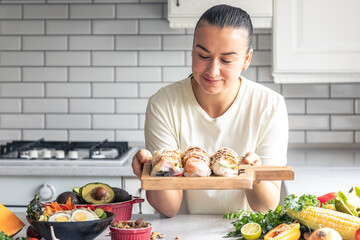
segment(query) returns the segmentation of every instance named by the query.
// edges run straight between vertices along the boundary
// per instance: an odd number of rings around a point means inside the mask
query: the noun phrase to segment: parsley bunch
[[[243,210],[240,210],[228,212],[222,218],[228,219],[232,219],[236,218],[237,220],[232,223],[235,228],[235,231],[228,233],[226,237],[239,237],[240,240],[244,239],[241,233],[241,228],[246,224],[252,222],[258,223],[262,227],[262,232],[261,239],[268,232],[277,226],[283,223],[290,223],[291,219],[282,208],[281,205],[278,205],[275,210],[269,209],[268,212],[264,214],[260,212],[255,213],[255,212]]]
[[[4,231],[1,231],[0,234],[0,240],[13,240],[13,239],[6,234],[5,235]],[[25,240],[30,239],[27,237],[22,237],[21,239],[18,237],[14,240]]]
[[[318,201],[316,196],[311,194],[304,194],[299,197],[298,197],[294,194],[292,194],[285,197],[284,201],[285,205],[285,209],[290,209],[299,212],[306,207],[311,206],[318,207],[320,206],[320,202]]]

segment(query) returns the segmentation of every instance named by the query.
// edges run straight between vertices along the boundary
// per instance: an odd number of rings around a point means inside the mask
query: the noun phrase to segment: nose
[[[220,74],[220,66],[219,62],[215,59],[213,60],[208,62],[207,70],[207,74],[211,77],[214,77]]]

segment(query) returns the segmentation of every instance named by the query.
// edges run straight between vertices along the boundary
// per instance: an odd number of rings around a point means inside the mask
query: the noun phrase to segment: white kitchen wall
[[[1,0],[0,4],[0,140],[31,140],[43,137],[47,140],[102,140],[106,138],[110,141],[143,141],[143,129],[147,99],[161,87],[186,77],[191,73],[191,50],[193,29],[170,29],[166,20],[167,5],[165,0]],[[243,75],[270,88],[285,96],[289,114],[290,143],[360,143],[360,84],[304,84],[284,85],[274,84],[271,77],[272,55],[272,42],[271,30],[256,30],[254,40],[255,51],[251,67]]]

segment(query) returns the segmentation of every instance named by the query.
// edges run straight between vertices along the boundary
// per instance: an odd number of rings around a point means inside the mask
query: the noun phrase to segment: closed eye
[[[209,59],[209,57],[201,55],[200,53],[199,56],[199,57],[203,59]]]
[[[226,61],[228,60],[221,59],[222,62],[227,64],[230,63],[232,62],[230,61]]]

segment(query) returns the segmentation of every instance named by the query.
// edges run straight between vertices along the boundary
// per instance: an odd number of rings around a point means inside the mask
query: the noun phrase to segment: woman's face
[[[220,29],[216,26],[213,26],[204,21],[198,25],[195,33],[192,54],[192,71],[196,81],[202,90],[209,94],[214,94],[221,93],[223,90],[236,88],[237,91],[240,83],[239,78],[242,71],[246,69],[250,63],[252,53],[252,49],[249,54],[246,54],[248,47],[248,34],[247,30],[240,28],[232,28],[228,27]]]

